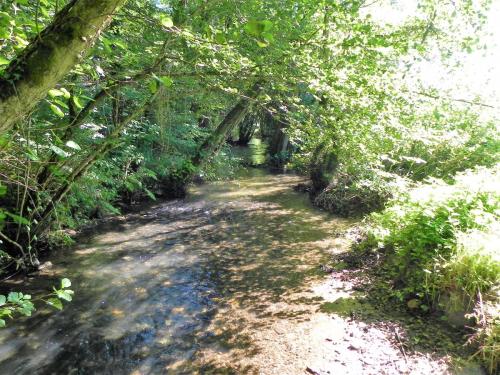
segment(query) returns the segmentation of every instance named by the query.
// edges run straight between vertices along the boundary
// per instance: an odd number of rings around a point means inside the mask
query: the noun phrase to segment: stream
[[[349,226],[348,221],[333,217],[312,207],[306,195],[293,191],[292,186],[304,180],[294,175],[273,175],[258,169],[249,169],[239,179],[192,187],[188,199],[157,203],[138,212],[107,220],[87,236],[81,236],[73,249],[56,252],[39,274],[26,280],[12,280],[8,286],[38,295],[49,289],[63,277],[71,278],[76,297],[60,312],[41,305],[33,317],[9,322],[8,327],[0,331],[0,374],[273,374],[303,374],[310,370],[318,374],[362,374],[445,373],[444,361],[431,359],[427,354],[404,357],[387,332],[377,327],[339,315],[332,315],[319,311],[322,303],[350,296],[353,284],[343,275],[327,277],[318,265],[329,262],[333,253],[345,250],[345,242],[334,235]]]
[[[101,226],[98,231],[69,251],[54,255],[50,260],[51,265],[37,277],[29,280],[24,288],[32,292],[47,290],[63,276],[72,280],[75,297],[60,313],[43,308],[30,319],[22,319],[0,332],[0,368],[2,374],[56,374],[134,373],[161,373],[169,369],[178,373],[221,371],[220,364],[212,363],[218,352],[246,356],[256,349],[252,343],[251,332],[266,324],[267,316],[282,313],[300,319],[301,313],[278,307],[291,294],[307,286],[307,281],[319,275],[318,266],[327,255],[320,242],[329,238],[340,223],[311,207],[306,196],[295,192],[290,188],[302,179],[294,176],[268,174],[260,170],[252,169],[236,181],[209,184],[192,188],[188,199],[158,204],[141,213],[124,216]]]

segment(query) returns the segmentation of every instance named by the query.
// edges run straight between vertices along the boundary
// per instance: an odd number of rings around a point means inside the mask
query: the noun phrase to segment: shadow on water
[[[292,191],[290,187],[301,179],[294,176],[271,176],[259,171],[253,171],[235,181],[195,187],[189,200],[168,202],[150,208],[148,212],[132,214],[125,220],[108,225],[70,251],[57,255],[52,260],[53,266],[21,287],[35,294],[47,289],[63,276],[71,278],[76,293],[75,300],[58,313],[41,308],[31,319],[22,319],[0,332],[0,374],[154,374],[158,373],[187,374],[197,373],[210,374],[254,373],[254,368],[235,365],[222,365],[213,359],[213,353],[229,353],[235,361],[240,357],[253,355],[260,349],[253,344],[249,331],[267,326],[269,318],[306,319],[298,301],[297,308],[280,308],[280,303],[294,304],[291,294],[307,289],[308,282],[318,276],[318,265],[328,257],[322,245],[343,222],[325,220],[326,214],[315,211],[304,197]],[[319,305],[320,301],[312,299],[309,303]],[[6,287],[18,288],[13,282]]]

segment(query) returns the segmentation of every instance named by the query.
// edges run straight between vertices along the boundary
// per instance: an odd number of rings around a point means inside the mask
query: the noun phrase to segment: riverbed
[[[332,255],[346,250],[346,241],[337,235],[354,223],[327,214],[312,207],[306,195],[293,191],[292,186],[304,181],[302,177],[291,175],[275,175],[256,169],[250,169],[238,179],[192,187],[188,199],[156,203],[138,212],[105,221],[85,236],[79,236],[76,246],[53,255],[40,273],[25,280],[12,281],[10,287],[40,294],[64,276],[71,279],[75,297],[60,313],[42,305],[33,317],[12,322],[0,332],[0,374],[7,374],[308,374],[405,374],[448,373],[446,358],[432,357],[426,353],[402,354],[389,329],[357,321],[351,316],[326,312],[322,308],[326,302],[351,297],[354,285],[345,272],[326,274],[320,265],[329,263]]]

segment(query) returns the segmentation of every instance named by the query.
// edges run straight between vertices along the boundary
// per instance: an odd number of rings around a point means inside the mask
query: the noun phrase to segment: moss
[[[341,297],[336,300],[332,302],[328,302],[324,303],[320,306],[320,311],[326,313],[333,313],[337,314],[341,316],[350,316],[361,313],[364,314],[370,314],[375,309],[362,298],[356,298],[355,296],[346,298]]]

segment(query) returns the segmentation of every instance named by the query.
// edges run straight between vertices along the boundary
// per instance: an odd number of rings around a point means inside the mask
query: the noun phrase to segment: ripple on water
[[[251,332],[266,328],[274,319],[305,319],[308,310],[289,296],[309,289],[309,281],[318,276],[317,266],[327,255],[333,232],[346,223],[313,209],[305,196],[293,192],[291,187],[302,179],[296,176],[270,175],[257,170],[234,181],[217,183],[194,187],[188,200],[166,202],[112,223],[70,251],[56,255],[51,260],[53,266],[35,279],[28,280],[26,288],[34,293],[46,288],[63,275],[71,279],[76,293],[74,301],[61,312],[54,313],[42,308],[31,319],[23,319],[0,332],[0,368],[2,374],[103,373],[131,374],[154,373],[239,373],[257,371],[250,365],[237,365],[238,360],[256,354],[260,349],[253,341]]]

